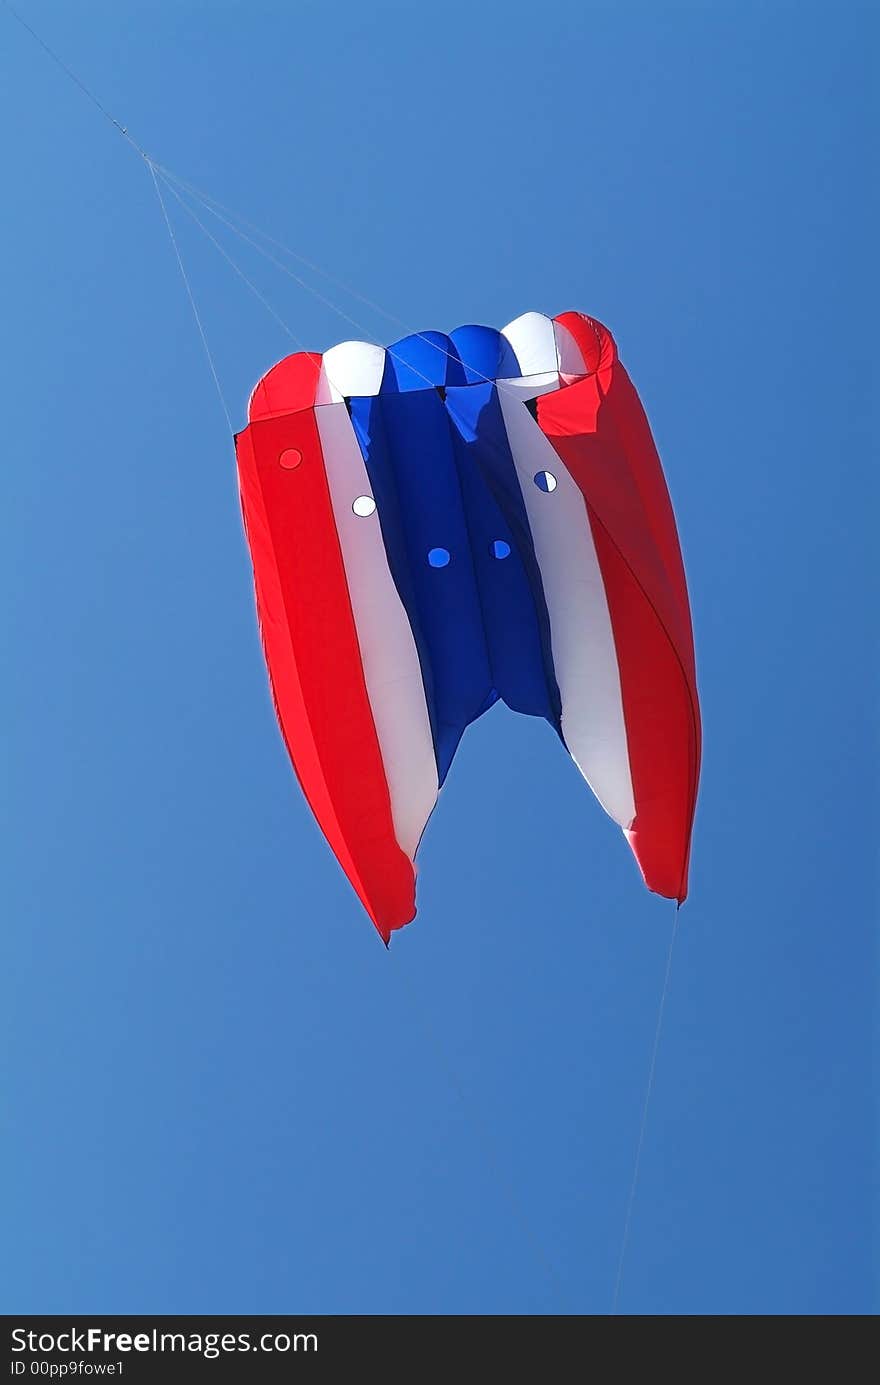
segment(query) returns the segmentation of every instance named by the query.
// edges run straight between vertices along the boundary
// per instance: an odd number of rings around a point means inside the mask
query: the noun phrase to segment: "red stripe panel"
[[[588,504],[591,526],[607,596],[618,661],[636,810],[636,816],[627,837],[649,889],[683,903],[687,893],[688,866],[698,767],[698,722],[694,716],[688,684],[676,652],[625,558]]]
[[[674,514],[660,460],[643,406],[628,374],[618,357],[615,342],[609,330],[597,320],[575,312],[567,312],[556,319],[574,336],[590,369],[598,372],[598,392],[603,411],[603,428],[612,421],[642,503],[643,518],[650,530],[674,593],[677,611],[686,615],[680,629],[681,647],[679,651],[694,679],[694,656],[687,585]]]
[[[598,374],[537,399],[537,420],[584,496],[606,592],[618,661],[636,810],[633,829],[627,834],[647,884],[653,891],[683,901],[686,896],[689,853],[700,761],[700,718],[694,668],[692,629],[679,547],[666,486],[652,439],[649,447],[639,419],[645,419],[628,377],[618,380],[619,362],[604,363]]]
[[[273,366],[261,379],[253,390],[248,407],[248,418],[250,422],[314,406],[322,362],[322,354],[301,352],[287,356]]]
[[[308,409],[251,423],[236,440],[243,513],[254,568],[258,612],[273,694],[282,732],[305,795],[331,847],[383,938],[412,919],[415,912],[415,870],[394,836],[389,792],[364,678],[358,642],[314,412]],[[303,461],[291,467],[299,452]]]

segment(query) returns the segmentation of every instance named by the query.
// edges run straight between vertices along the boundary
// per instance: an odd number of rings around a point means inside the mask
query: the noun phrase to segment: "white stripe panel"
[[[502,330],[502,335],[509,343],[517,359],[521,376],[532,375],[545,372],[558,372],[559,367],[553,320],[543,314],[528,312],[515,319]]]
[[[386,351],[381,347],[364,341],[349,341],[338,344],[323,354],[322,367],[315,403],[340,402],[344,397],[374,396],[379,393],[384,372]]]
[[[558,389],[560,384],[558,371],[552,371],[519,377],[500,378],[496,383],[500,395],[521,400],[530,400],[541,394],[547,393]]]
[[[552,655],[562,700],[562,731],[570,753],[604,809],[626,830],[632,825],[635,809],[618,666],[606,595],[583,497],[555,450],[515,393],[500,388],[498,395],[526,509],[542,579],[550,622]],[[557,487],[548,494],[534,484],[535,474],[547,470],[557,479]],[[547,384],[530,392],[530,398],[555,387]]]
[[[571,332],[561,323],[554,320],[553,323],[560,374],[568,381],[590,373],[587,366],[580,348]]]
[[[378,511],[361,518],[351,510],[356,498],[372,494],[362,455],[344,404],[332,404],[315,411],[361,653],[365,679],[390,792],[395,835],[403,851],[412,859],[438,794],[438,775],[420,664],[409,621],[391,576],[380,528]]]

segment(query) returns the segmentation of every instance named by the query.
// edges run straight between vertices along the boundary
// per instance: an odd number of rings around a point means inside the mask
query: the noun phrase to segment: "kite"
[[[605,810],[623,829],[649,890],[684,901],[700,764],[701,733],[689,599],[673,511],[649,424],[608,329],[591,317],[569,311],[555,318],[528,312],[500,331],[482,326],[413,334],[387,348],[349,340],[321,354],[301,352],[282,359],[256,384],[236,447],[242,513],[253,565],[258,618],[278,721],[303,792],[329,844],[384,941],[415,916],[416,851],[464,730],[496,702],[549,722]]]

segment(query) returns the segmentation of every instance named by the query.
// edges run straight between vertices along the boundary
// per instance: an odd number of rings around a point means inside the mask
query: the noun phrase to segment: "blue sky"
[[[645,893],[625,845],[545,726],[497,708],[468,733],[422,847],[419,919],[385,951],[308,815],[275,727],[257,633],[229,439],[146,170],[126,143],[2,11],[5,495],[3,522],[4,719],[2,1005],[4,1229],[0,1297],[6,1312],[607,1313],[611,1301],[673,906]],[[869,382],[872,366],[867,50],[878,36],[869,8],[809,4],[478,4],[242,3],[19,3],[20,10],[155,157],[421,330],[577,307],[608,321],[650,413],[677,511],[693,601],[706,746],[688,903],[682,913],[619,1305],[624,1314],[834,1314],[871,1312],[876,803]],[[179,238],[236,425],[256,378],[290,346],[276,322],[172,202]],[[300,339],[320,351],[352,328],[234,239],[223,241]],[[392,341],[394,326],[352,299],[339,301],[370,333]]]

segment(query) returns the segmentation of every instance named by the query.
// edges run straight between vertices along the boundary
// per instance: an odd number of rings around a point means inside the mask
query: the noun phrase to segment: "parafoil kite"
[[[684,901],[700,761],[700,725],[689,601],[673,512],[647,419],[608,330],[593,318],[569,311],[556,318],[528,312],[500,331],[481,326],[411,335],[387,348],[347,341],[326,352],[289,355],[266,373],[251,395],[247,427],[235,438],[243,513],[253,563],[259,622],[279,723],[302,789],[331,847],[383,939],[414,917],[417,846],[465,728],[497,701],[550,722],[607,813],[622,827],[650,890]]]

